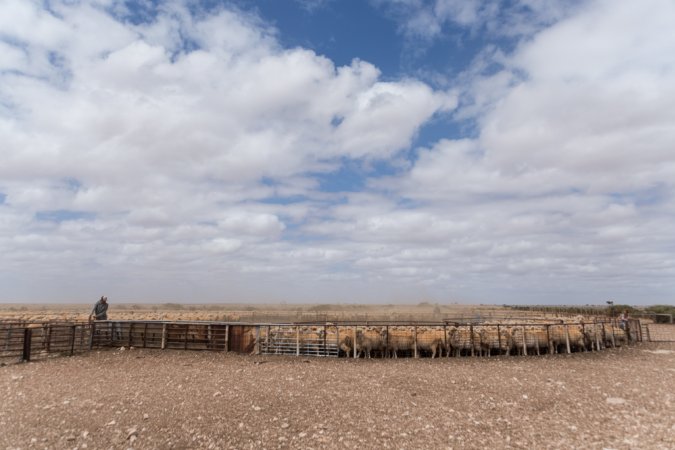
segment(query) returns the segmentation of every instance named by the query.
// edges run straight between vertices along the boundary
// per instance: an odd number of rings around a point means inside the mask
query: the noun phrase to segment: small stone
[[[289,428],[290,425],[287,423],[282,423],[281,426],[282,430],[283,429]]]
[[[607,403],[611,405],[622,405],[626,403],[626,400],[622,398],[608,397],[606,400]]]
[[[144,414],[143,415],[143,420],[147,420],[149,419],[149,415],[146,413]]]
[[[251,408],[255,411],[260,411],[262,408],[258,406],[255,406],[255,405]]]

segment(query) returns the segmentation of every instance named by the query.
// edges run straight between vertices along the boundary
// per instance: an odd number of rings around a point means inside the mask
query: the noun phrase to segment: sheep
[[[448,340],[450,347],[453,350],[454,356],[461,356],[462,351],[477,353],[482,356],[482,352],[480,344],[480,334],[467,327],[454,328],[450,331]]]
[[[356,343],[357,357],[363,354],[367,358],[371,358],[373,351],[384,353],[385,346],[384,342],[385,342],[384,332],[377,329],[367,329],[365,330],[357,330],[356,337]]]
[[[398,352],[401,351],[403,352],[414,351],[414,337],[411,331],[407,330],[395,329],[390,328],[384,331],[383,336],[386,347],[386,355],[394,358],[398,358]]]
[[[430,329],[422,327],[418,329],[417,336],[417,348],[420,350],[431,353],[432,360],[437,354],[440,357],[445,346],[445,333],[443,330],[435,329]]]

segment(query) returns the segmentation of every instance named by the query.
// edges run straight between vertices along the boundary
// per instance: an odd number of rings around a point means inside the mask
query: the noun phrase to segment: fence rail
[[[0,359],[17,358],[27,361],[57,355],[71,355],[89,350],[89,326],[85,323],[33,323],[33,324],[5,322],[0,324]]]
[[[71,355],[85,352],[94,348],[123,347],[187,350],[227,351],[273,355],[321,356],[330,357],[406,357],[532,355],[593,351],[645,341],[675,341],[675,324],[641,324],[639,320],[632,319],[625,330],[616,319],[589,323],[564,323],[558,320],[546,322],[537,321],[459,322],[448,320],[440,322],[387,322],[381,321],[304,323],[267,323],[245,324],[238,322],[110,321],[71,323],[48,323],[0,322],[0,361],[5,359],[32,360],[58,355]]]

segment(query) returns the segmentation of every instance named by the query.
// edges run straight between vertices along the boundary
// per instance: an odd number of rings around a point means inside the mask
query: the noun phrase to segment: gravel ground
[[[0,448],[145,448],[368,448],[558,448],[675,449],[675,342],[569,355],[479,358],[371,360],[301,358],[135,349],[100,351],[78,356],[0,367]]]

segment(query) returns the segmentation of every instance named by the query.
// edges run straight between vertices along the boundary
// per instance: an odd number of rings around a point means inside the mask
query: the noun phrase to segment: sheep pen
[[[628,343],[612,323],[556,317],[534,318],[527,324],[482,311],[483,322],[405,323],[343,322],[249,325],[239,322],[203,322],[225,318],[219,310],[214,317],[137,313],[116,316],[117,320],[92,326],[78,322],[82,313],[74,308],[70,315],[36,317],[33,311],[19,311],[8,319],[24,324],[21,334],[4,329],[4,350],[17,346],[8,359],[0,359],[0,448],[200,448],[520,448],[675,449],[675,394],[675,351],[670,324],[666,332],[636,325],[637,341]],[[33,340],[31,363],[15,363],[28,332]],[[476,319],[476,311],[453,317]],[[25,325],[37,318],[42,324]],[[405,319],[408,311],[392,319]],[[651,342],[656,338],[672,342]]]

